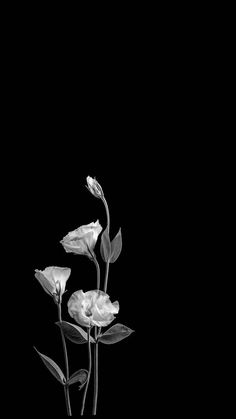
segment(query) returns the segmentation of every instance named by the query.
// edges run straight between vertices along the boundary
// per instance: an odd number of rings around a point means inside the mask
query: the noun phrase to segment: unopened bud
[[[102,198],[104,194],[103,193],[102,187],[100,185],[96,180],[96,179],[89,176],[86,178],[87,182],[88,188],[93,195],[98,198]]]

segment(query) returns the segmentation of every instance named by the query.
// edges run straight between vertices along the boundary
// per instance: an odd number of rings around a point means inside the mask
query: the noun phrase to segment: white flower
[[[103,193],[102,188],[98,182],[97,183],[96,179],[89,176],[88,175],[86,179],[87,181],[88,188],[93,195],[98,198],[104,197],[102,196],[104,195]]]
[[[93,222],[87,225],[84,225],[69,233],[64,237],[61,243],[67,252],[72,252],[78,254],[85,254],[91,257],[91,253],[97,241],[98,236],[102,230],[102,228],[98,220],[95,223]]]
[[[35,272],[35,276],[38,280],[46,292],[51,295],[56,297],[57,302],[61,301],[61,296],[64,294],[65,290],[66,283],[71,273],[71,269],[69,268],[56,267],[52,266],[53,267],[48,267],[43,270],[43,271],[36,269]]]
[[[72,294],[68,302],[68,309],[70,316],[74,318],[77,323],[83,326],[90,327],[94,325],[101,327],[109,325],[114,319],[114,314],[117,314],[119,310],[119,305],[118,301],[111,303],[110,299],[108,295],[102,291],[98,290],[89,291],[84,293],[81,289]]]

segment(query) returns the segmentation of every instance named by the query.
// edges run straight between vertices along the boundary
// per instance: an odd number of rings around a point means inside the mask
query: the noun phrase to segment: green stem
[[[89,362],[88,371],[88,375],[86,385],[84,392],[81,411],[81,416],[83,416],[85,404],[88,387],[90,379],[91,371],[91,353],[90,336],[90,327],[87,328],[88,347],[88,364]]]
[[[69,377],[69,367],[67,351],[65,339],[63,331],[61,327],[60,328],[62,341],[63,347],[64,356],[66,371],[66,381],[68,381]],[[67,416],[72,416],[70,402],[69,389],[68,385],[65,384],[64,387],[64,392],[66,405],[67,411]],[[58,305],[58,318],[60,323],[62,322],[61,311],[61,302],[59,302]]]

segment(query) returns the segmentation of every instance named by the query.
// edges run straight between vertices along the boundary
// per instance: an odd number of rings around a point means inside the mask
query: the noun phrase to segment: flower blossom
[[[43,271],[36,269],[35,272],[35,276],[38,280],[44,289],[49,295],[53,296],[56,300],[56,302],[60,302],[61,300],[62,295],[64,294],[65,290],[66,283],[71,273],[71,269],[69,268],[57,267],[51,266],[53,267],[48,267],[43,270]]]
[[[118,301],[111,303],[109,296],[105,293],[103,291],[97,290],[88,291],[84,293],[82,290],[80,290],[73,293],[68,302],[68,310],[71,317],[73,317],[76,322],[82,326],[91,327],[92,325],[101,327],[109,325],[114,319],[114,314],[117,314],[119,310],[119,305]]]
[[[97,241],[98,236],[102,230],[102,228],[98,220],[95,223],[93,222],[87,225],[84,225],[71,232],[66,235],[60,243],[62,244],[66,252],[71,252],[77,254],[84,254],[90,257],[93,250]]]

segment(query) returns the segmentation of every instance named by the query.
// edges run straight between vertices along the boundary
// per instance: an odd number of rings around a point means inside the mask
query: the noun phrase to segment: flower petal
[[[65,289],[66,283],[71,273],[71,269],[70,268],[54,267],[52,268],[54,268],[52,272],[53,277],[56,284],[57,286],[58,282],[60,284],[61,296],[65,291]]]
[[[71,317],[74,318],[77,323],[83,326],[89,327],[91,323],[91,322],[90,318],[85,315],[84,302],[85,299],[84,294],[82,290],[80,290],[73,293],[68,302],[68,311]]]

